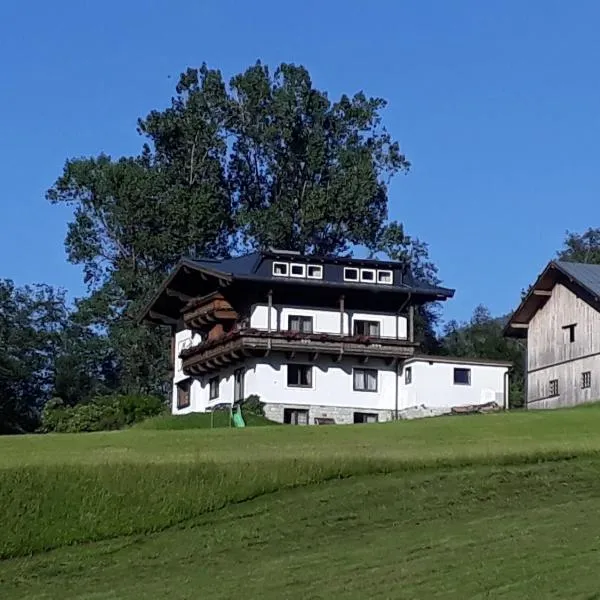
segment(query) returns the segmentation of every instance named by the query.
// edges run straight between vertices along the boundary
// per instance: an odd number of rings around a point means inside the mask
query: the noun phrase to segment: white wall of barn
[[[339,310],[314,308],[298,308],[274,304],[271,308],[271,329],[276,331],[279,323],[279,329],[284,330],[288,329],[289,318],[291,315],[313,317],[313,332],[320,333],[340,334],[341,314]],[[406,339],[408,331],[407,318],[393,313],[365,312],[359,312],[346,309],[343,314],[343,334],[348,335],[354,331],[354,321],[359,320],[377,321],[380,325],[380,336],[385,337]],[[252,328],[268,330],[268,316],[269,312],[267,304],[257,304],[252,306],[250,324]]]

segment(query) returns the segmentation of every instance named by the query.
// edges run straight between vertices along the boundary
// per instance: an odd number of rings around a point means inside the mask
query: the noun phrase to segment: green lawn
[[[208,430],[156,431],[139,429],[105,434],[38,436],[0,439],[0,504],[4,511],[0,539],[0,588],[3,598],[263,598],[570,598],[600,599],[600,579],[597,568],[600,552],[600,407],[563,411],[448,418],[377,425],[302,428],[286,427]]]

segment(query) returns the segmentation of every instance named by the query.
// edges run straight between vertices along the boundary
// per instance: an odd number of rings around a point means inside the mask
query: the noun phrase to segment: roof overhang
[[[219,287],[224,287],[232,282],[232,274],[202,266],[189,259],[182,259],[159,287],[137,317],[138,322],[147,322],[162,325],[176,326],[180,318],[181,310],[194,298],[214,292],[215,281]]]
[[[544,269],[512,315],[505,327],[503,333],[506,337],[526,338],[530,321],[540,309],[544,306],[551,296],[553,288],[558,284],[562,284],[583,300],[598,310],[600,309],[600,302],[596,293],[582,284],[556,262],[552,260]]]
[[[417,362],[443,363],[478,366],[484,366],[508,368],[512,368],[514,364],[508,361],[490,359],[449,356],[427,355],[414,355],[414,356],[406,360],[404,364],[406,365]]]

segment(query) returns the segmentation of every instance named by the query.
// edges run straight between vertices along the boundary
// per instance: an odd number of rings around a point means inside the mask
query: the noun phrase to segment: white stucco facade
[[[214,404],[234,403],[236,387],[234,374],[238,369],[243,375],[243,398],[256,394],[265,405],[266,415],[273,420],[283,422],[286,409],[306,413],[307,421],[312,424],[315,418],[333,418],[336,423],[354,423],[356,413],[368,413],[374,420],[383,421],[393,419],[398,412],[418,406],[434,409],[436,413],[449,412],[454,407],[495,402],[502,408],[508,405],[508,366],[461,362],[440,361],[432,357],[411,359],[398,366],[389,366],[382,360],[371,359],[365,365],[353,358],[344,358],[337,363],[328,356],[314,363],[299,358],[291,360],[281,353],[275,353],[268,357],[252,358],[209,376],[190,379],[190,405],[180,409],[177,405],[177,384],[187,378],[180,372],[175,379],[173,387],[173,414],[208,411]],[[310,370],[310,384],[302,387],[289,384],[288,368],[298,365]],[[355,380],[360,379],[366,369],[376,383],[375,389],[365,390],[356,389]],[[468,383],[454,383],[454,369],[468,370]],[[218,396],[211,398],[210,379],[218,379]],[[406,369],[410,369],[410,382],[407,383]]]

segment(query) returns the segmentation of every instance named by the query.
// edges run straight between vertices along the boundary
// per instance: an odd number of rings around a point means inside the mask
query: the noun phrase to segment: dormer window
[[[373,283],[375,282],[376,272],[374,269],[361,269],[360,277],[360,281],[362,282],[369,283]]]
[[[359,280],[359,269],[355,268],[346,267],[345,269],[344,267],[344,280],[347,281],[353,281],[358,282]]]
[[[321,265],[307,265],[307,277],[313,279],[322,279],[323,277],[323,266]]]
[[[306,265],[302,264],[292,263],[290,266],[290,276],[293,277],[297,277],[304,278],[306,275]]]
[[[393,271],[389,270],[377,270],[377,283],[382,284],[393,285]]]
[[[284,276],[284,277],[288,276],[288,271],[289,267],[288,263],[278,262],[273,262],[272,271],[274,276]]]

